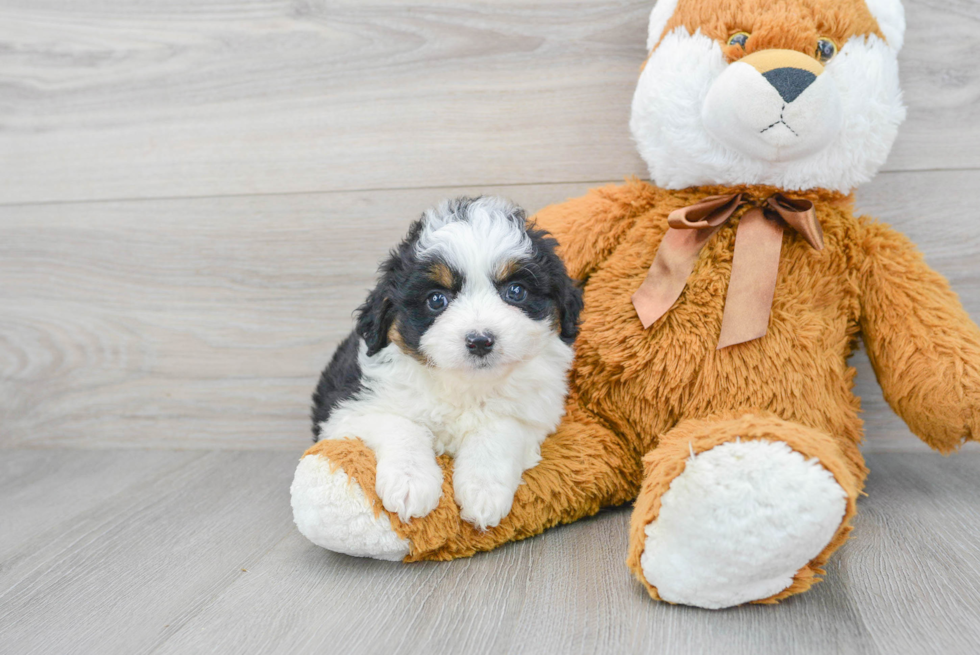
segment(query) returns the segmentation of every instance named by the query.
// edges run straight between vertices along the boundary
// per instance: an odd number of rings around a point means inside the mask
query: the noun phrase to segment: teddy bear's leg
[[[300,532],[315,544],[332,551],[352,555],[387,560],[401,560],[409,553],[409,542],[394,531],[388,514],[381,510],[381,502],[375,491],[375,459],[373,453],[358,440],[324,440],[311,447],[302,457],[297,467],[291,489],[291,501],[295,522]]]
[[[581,405],[573,393],[566,403],[566,414],[556,431],[542,443],[540,463],[524,472],[510,511],[497,526],[482,531],[459,517],[459,509],[453,501],[451,464],[446,460],[446,470],[449,484],[448,503],[439,507],[432,515],[410,521],[406,528],[412,545],[412,553],[406,560],[443,560],[468,556],[541,533],[547,528],[594,514],[603,507],[624,503],[636,497],[642,477],[642,452],[607,427]]]
[[[461,519],[459,508],[454,501],[452,459],[444,455],[437,459],[444,473],[443,492],[438,507],[427,515],[405,522],[385,510],[375,490],[376,461],[373,452],[357,439],[321,441],[306,452],[298,465],[292,488],[294,519],[301,532],[316,544],[333,551],[381,559],[413,561],[424,560],[448,560],[490,550],[508,542],[533,536],[552,526],[596,513],[603,506],[623,503],[635,497],[642,478],[641,454],[592,416],[572,396],[566,404],[566,415],[558,429],[542,443],[540,463],[525,472],[509,513],[496,527],[483,531]]]
[[[714,609],[750,602],[774,602],[810,588],[832,552],[846,540],[866,471],[856,447],[842,447],[833,437],[820,431],[773,417],[746,415],[738,418],[682,421],[644,458],[645,478],[632,517],[628,565],[656,599]]]

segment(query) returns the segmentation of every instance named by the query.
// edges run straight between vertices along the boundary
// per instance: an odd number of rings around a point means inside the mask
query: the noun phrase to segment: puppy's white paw
[[[688,461],[684,472],[674,480],[662,498],[659,517],[645,528],[646,540],[641,563],[645,577],[664,600],[711,609],[727,607],[770,597],[790,586],[797,571],[819,554],[835,534],[845,514],[847,495],[832,475],[815,459],[808,460],[783,442],[757,440],[722,444]]]
[[[291,488],[291,502],[295,522],[300,532],[313,543],[328,550],[348,555],[400,562],[410,551],[409,542],[395,534],[387,514],[381,513],[376,517],[361,487],[339,468],[331,472],[330,463],[326,458],[309,454],[299,461]]]
[[[389,511],[397,514],[402,521],[407,522],[412,518],[425,516],[437,507],[442,494],[443,473],[431,454],[427,453],[416,456],[407,455],[401,457],[379,458],[377,466],[376,483],[376,491],[381,499],[384,507]]]
[[[504,517],[510,512],[513,502],[515,490],[497,481],[474,476],[458,475],[454,479],[454,493],[456,501],[461,510],[461,518],[482,530],[497,526]]]

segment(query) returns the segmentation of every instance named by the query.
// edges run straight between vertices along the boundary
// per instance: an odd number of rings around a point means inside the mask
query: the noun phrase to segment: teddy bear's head
[[[633,137],[655,183],[671,189],[710,184],[765,184],[788,189],[825,188],[845,192],[870,179],[884,163],[905,114],[898,77],[897,54],[902,45],[905,23],[901,0],[658,0],[650,16],[648,48],[650,53],[635,91],[630,122]]]

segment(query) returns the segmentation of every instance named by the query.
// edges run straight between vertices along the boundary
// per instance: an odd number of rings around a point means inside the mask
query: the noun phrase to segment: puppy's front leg
[[[461,517],[482,530],[496,526],[510,511],[515,493],[522,481],[522,473],[540,460],[540,439],[530,428],[516,421],[498,421],[466,437],[455,456],[453,478],[455,499],[461,510]]]
[[[376,491],[385,509],[398,515],[402,521],[407,522],[412,518],[425,516],[437,507],[442,494],[443,472],[436,461],[433,446],[434,437],[429,429],[401,416],[380,413],[349,416],[338,416],[336,421],[332,419],[324,427],[324,432],[331,438],[358,437],[375,453],[377,461],[376,478]]]

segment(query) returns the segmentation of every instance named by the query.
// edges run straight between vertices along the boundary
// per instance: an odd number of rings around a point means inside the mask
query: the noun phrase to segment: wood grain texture
[[[203,452],[160,451],[154,455],[132,450],[113,454],[94,451],[62,450],[27,451],[4,451],[0,457],[0,562],[7,561],[0,569],[9,566],[9,557],[17,547],[53,530],[63,529],[63,525],[115,497],[125,497],[129,490],[183,466],[195,459],[204,456]]]
[[[1,0],[0,15],[0,203],[126,198],[205,196],[363,189],[590,181],[646,173],[627,131],[630,101],[645,50],[645,33],[652,0],[508,0],[416,3],[369,0],[278,0],[256,1]],[[973,64],[980,24],[980,6],[970,0],[906,0],[909,28],[900,68],[909,114],[886,170],[980,168],[980,73]]]
[[[279,543],[269,556],[250,568],[250,573],[218,598],[159,649],[162,655],[223,649],[229,652],[291,653],[295,652],[414,653],[716,653],[876,653],[871,637],[842,585],[822,585],[812,594],[778,608],[746,607],[720,613],[653,603],[624,566],[630,509],[622,508],[468,560],[412,565],[366,562],[322,551],[297,534]]]
[[[335,346],[351,329],[351,314],[372,285],[377,262],[425,207],[445,196],[483,192],[508,195],[532,210],[585,192],[589,183],[147,201],[104,202],[6,207],[0,227],[0,445],[40,445],[304,449],[308,441],[308,401],[319,371]],[[889,221],[918,241],[932,266],[948,276],[973,316],[980,319],[980,273],[974,263],[980,244],[972,209],[980,200],[980,173],[971,171],[883,174],[859,194],[860,209]],[[867,360],[858,354],[858,394],[864,398],[870,431],[869,448],[923,448],[883,401]]]
[[[977,552],[980,445],[952,458],[898,451],[926,450],[886,405],[863,352],[854,357],[869,434],[866,450],[871,471],[853,537],[831,562],[825,584],[782,605],[711,612],[652,603],[624,566],[629,508],[620,508],[468,560],[407,566],[334,556],[306,542],[291,524],[287,490],[297,455],[308,445],[308,397],[322,367],[373,279],[375,264],[421,210],[447,195],[485,192],[506,194],[533,210],[581,193],[600,181],[645,174],[626,127],[652,0],[432,0],[423,4],[396,0],[0,0],[0,654],[253,652],[526,653],[974,653],[980,640],[980,559]],[[980,236],[974,214],[980,198],[980,73],[975,63],[980,5],[970,0],[905,0],[909,28],[900,70],[910,114],[884,172],[858,193],[858,206],[907,232],[980,320]]]
[[[144,653],[163,642],[227,586],[246,574],[244,570],[293,530],[288,501],[288,484],[297,458],[283,453],[208,453],[167,474],[154,477],[61,524],[60,529],[28,538],[0,565],[0,653]],[[50,511],[60,512],[59,503],[71,503],[71,497],[51,497]],[[59,476],[55,473],[43,479],[52,486],[60,485]],[[141,452],[148,463],[160,458],[160,453]],[[117,451],[106,451],[104,457],[128,457]]]
[[[251,448],[280,447],[300,452],[309,444],[309,399],[318,375],[337,343],[352,329],[351,314],[372,286],[377,263],[426,207],[445,196],[480,191],[506,193],[532,210],[586,191],[587,185],[550,185],[506,188],[414,190],[393,192],[243,197],[239,198],[42,205],[6,208],[0,231],[0,431],[1,444]]]
[[[464,561],[406,565],[357,559],[329,553],[307,542],[290,524],[287,489],[295,457],[286,453],[261,453],[201,453],[171,472],[154,477],[36,536],[26,536],[11,555],[0,558],[0,652],[28,655],[76,653],[275,653],[322,652],[411,654],[440,652],[491,653],[839,653],[974,652],[980,637],[980,554],[977,550],[980,452],[945,458],[933,454],[871,453],[868,497],[862,497],[854,536],[831,561],[825,581],[806,594],[777,605],[707,611],[652,602],[624,566],[630,508],[619,508]],[[106,471],[161,459],[161,452],[104,450],[87,452],[90,466]],[[14,452],[24,466],[39,471],[36,482],[56,486],[66,477],[65,469],[48,466],[50,453],[35,450]],[[84,496],[93,496],[102,482],[92,478],[74,488]],[[57,513],[65,498],[50,496],[49,510]],[[0,512],[11,508],[0,492]]]
[[[866,489],[869,496],[861,505],[853,538],[837,560],[838,572],[830,571],[845,580],[852,599],[881,653],[913,652],[912,644],[923,644],[919,652],[952,653],[975,653],[980,640],[980,553],[977,530],[980,495],[977,454],[945,458],[935,455],[880,453],[867,458],[872,472]]]

